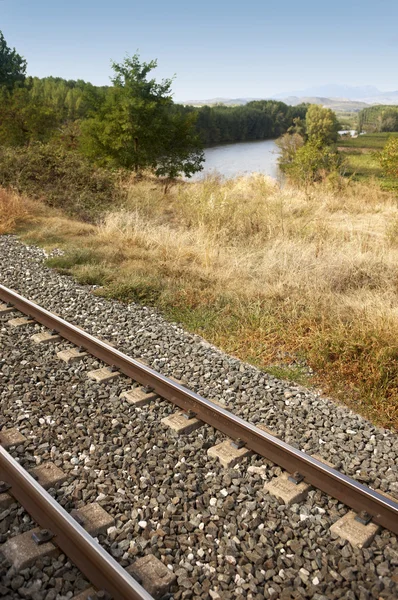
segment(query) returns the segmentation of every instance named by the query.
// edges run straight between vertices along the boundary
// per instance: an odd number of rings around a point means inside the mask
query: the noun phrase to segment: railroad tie
[[[224,468],[232,468],[242,460],[252,454],[252,451],[240,443],[230,439],[228,439],[208,449],[207,453],[210,457],[215,458],[219,461]]]
[[[129,390],[121,393],[120,398],[126,399],[126,402],[136,407],[140,407],[144,406],[148,404],[152,401],[158,398],[157,394],[147,388],[140,387],[136,387]]]
[[[87,373],[88,378],[93,380],[99,383],[105,383],[115,379],[120,376],[120,371],[115,370],[111,367],[104,367],[91,371]]]
[[[164,425],[168,427],[178,435],[186,435],[191,433],[203,425],[202,421],[196,418],[195,414],[190,411],[186,412],[182,411],[179,411],[162,419],[161,422]]]
[[[71,349],[67,349],[57,352],[57,357],[61,360],[68,364],[71,363],[78,361],[85,356],[87,356],[87,353],[78,349],[74,348],[69,348]]]
[[[61,340],[61,336],[55,332],[41,332],[31,336],[31,340],[36,344],[50,344],[48,343],[56,342]]]
[[[15,311],[15,307],[14,309],[13,307],[3,303],[0,303],[0,315],[9,313]]]
[[[13,328],[18,328],[35,323],[35,320],[31,319],[27,317],[17,317],[19,318],[14,318],[9,320],[7,323]]]
[[[139,582],[155,600],[159,600],[169,592],[171,587],[176,582],[177,576],[170,570],[157,558],[153,555],[149,554],[134,561],[130,566],[126,567],[126,572]],[[89,600],[90,597],[95,597],[96,591],[92,586],[72,598],[72,600]]]

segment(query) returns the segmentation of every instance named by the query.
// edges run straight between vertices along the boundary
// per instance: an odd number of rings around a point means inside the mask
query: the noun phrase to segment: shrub
[[[290,180],[296,184],[306,187],[310,185],[324,180],[332,174],[338,175],[343,173],[344,167],[344,162],[339,153],[329,146],[320,146],[318,142],[308,141],[305,145],[299,148],[296,152],[290,163],[284,165],[284,170]]]
[[[6,233],[11,233],[19,223],[27,219],[33,220],[36,208],[30,200],[23,198],[17,194],[0,188],[0,235]]]
[[[103,210],[116,204],[124,195],[119,184],[120,175],[116,172],[95,167],[86,159],[76,152],[70,152],[53,144],[43,144],[38,142],[24,148],[0,148],[0,185],[26,194],[31,198],[41,199],[49,206],[60,208],[85,220],[94,220]]]
[[[388,139],[383,150],[378,155],[379,159],[384,175],[388,177],[388,176],[398,178],[398,138],[392,137]]]

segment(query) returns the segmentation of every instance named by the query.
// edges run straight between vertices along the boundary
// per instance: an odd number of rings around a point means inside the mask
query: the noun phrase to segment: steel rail
[[[0,478],[11,486],[9,491],[41,527],[50,530],[54,535],[54,543],[60,548],[98,589],[107,591],[116,600],[153,600],[152,596],[113,559],[83,528],[63,509],[5,449],[0,446]]]
[[[56,331],[75,345],[85,348],[88,352],[108,364],[116,367],[124,374],[143,385],[151,387],[160,396],[170,401],[186,411],[191,410],[201,420],[234,439],[241,439],[246,447],[292,473],[299,472],[306,482],[339,500],[359,513],[364,511],[372,516],[374,522],[398,534],[398,503],[386,496],[362,484],[313,457],[295,448],[251,424],[223,408],[157,372],[146,365],[130,357],[103,341],[98,339],[25,298],[0,284],[0,298],[45,326]]]

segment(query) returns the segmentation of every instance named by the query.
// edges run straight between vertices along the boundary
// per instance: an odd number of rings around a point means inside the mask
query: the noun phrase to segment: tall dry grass
[[[398,206],[396,197],[381,190],[376,183],[348,184],[336,191],[322,184],[307,193],[287,186],[282,189],[262,175],[226,181],[213,177],[195,183],[175,185],[166,197],[157,182],[148,180],[130,185],[123,208],[106,214],[98,225],[82,230],[78,222],[57,228],[59,241],[73,249],[60,266],[71,270],[80,280],[103,285],[105,293],[113,296],[154,302],[165,309],[167,313],[226,349],[263,366],[280,358],[282,352],[299,353],[316,369],[321,383],[341,395],[357,409],[388,426],[398,426]],[[34,233],[43,243],[43,220]]]
[[[9,233],[13,231],[18,224],[31,218],[36,215],[38,209],[36,203],[25,198],[14,192],[0,188],[0,234]]]

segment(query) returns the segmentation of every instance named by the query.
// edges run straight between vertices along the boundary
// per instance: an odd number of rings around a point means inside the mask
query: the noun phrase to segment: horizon
[[[108,3],[90,0],[83,3],[72,0],[65,6],[58,6],[48,0],[38,0],[33,4],[28,0],[0,0],[0,27],[8,44],[27,59],[27,75],[42,77],[50,76],[89,81],[95,85],[110,85],[111,61],[121,62],[126,54],[138,53],[142,61],[157,60],[156,79],[176,77],[173,83],[174,98],[180,102],[213,98],[268,98],[280,94],[292,95],[292,91],[332,85],[359,87],[374,86],[382,93],[396,91],[398,84],[390,81],[398,58],[398,38],[394,26],[398,19],[398,5],[382,0],[382,9],[376,16],[369,0],[363,1],[359,10],[356,4],[336,0],[332,15],[312,0],[307,0],[299,6],[291,0],[283,6],[272,3],[266,6],[256,0],[236,9],[224,1],[215,5],[206,0],[199,6],[188,6],[180,0],[166,6],[157,0],[148,7],[122,0],[114,0],[111,9]]]

